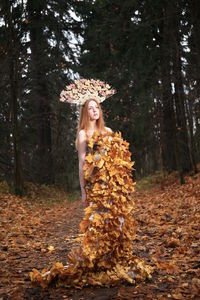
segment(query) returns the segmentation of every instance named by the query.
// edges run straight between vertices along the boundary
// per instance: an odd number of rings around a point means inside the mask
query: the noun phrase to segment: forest
[[[198,299],[200,292],[199,228],[200,212],[200,67],[200,2],[196,0],[10,0],[0,0],[0,191],[0,269],[0,299],[88,299],[140,299]],[[77,246],[78,225],[83,215],[80,192],[78,155],[75,143],[80,113],[79,107],[60,101],[60,92],[77,79],[99,79],[113,87],[117,92],[101,104],[105,122],[115,133],[121,132],[123,139],[129,143],[129,148],[134,166],[131,175],[136,184],[134,216],[135,233],[132,237],[134,254],[148,263],[154,271],[151,280],[133,285],[122,284],[108,289],[100,284],[101,288],[87,287],[81,290],[63,288],[42,290],[31,286],[29,273],[34,267],[41,269],[64,259],[73,245]]]
[[[113,86],[117,91],[116,95],[103,103],[104,117],[107,125],[114,131],[121,131],[124,138],[129,142],[135,165],[135,178],[141,178],[157,171],[170,173],[175,170],[179,171],[180,181],[184,183],[184,174],[197,171],[197,164],[200,159],[200,108],[199,99],[200,79],[199,75],[200,59],[200,28],[199,21],[200,9],[198,0],[160,1],[89,1],[45,1],[41,0],[29,1],[2,1],[0,20],[0,44],[1,78],[0,95],[1,99],[0,128],[0,179],[6,181],[13,192],[19,195],[25,194],[25,182],[62,186],[67,190],[79,188],[77,165],[77,154],[74,143],[76,135],[79,112],[77,108],[64,103],[60,103],[59,98],[61,90],[76,78],[92,78],[104,80]]]

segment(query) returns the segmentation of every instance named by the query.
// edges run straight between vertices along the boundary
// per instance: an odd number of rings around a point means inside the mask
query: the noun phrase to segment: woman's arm
[[[86,198],[85,183],[83,170],[83,166],[85,161],[86,149],[86,135],[84,130],[82,130],[79,132],[78,139],[78,148],[79,166],[79,177],[81,190],[82,200],[83,203],[86,207]]]

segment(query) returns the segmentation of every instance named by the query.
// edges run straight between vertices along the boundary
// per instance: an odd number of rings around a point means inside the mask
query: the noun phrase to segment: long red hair
[[[91,98],[90,100],[89,98],[81,108],[79,123],[76,138],[76,146],[77,148],[78,141],[78,137],[79,133],[81,130],[85,130],[87,137],[87,133],[89,129],[90,124],[90,120],[88,110],[88,106],[90,101],[95,101],[99,109],[99,119],[96,121],[97,129],[100,132],[105,132],[106,130],[101,107],[99,103],[96,99]]]

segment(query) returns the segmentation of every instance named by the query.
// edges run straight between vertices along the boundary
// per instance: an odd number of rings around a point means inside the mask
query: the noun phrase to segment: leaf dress
[[[34,268],[30,275],[32,283],[47,286],[53,282],[58,285],[81,288],[86,285],[110,286],[125,282],[134,283],[138,280],[143,280],[147,278],[151,278],[152,268],[144,263],[144,261],[134,256],[133,251],[133,237],[135,233],[135,228],[133,216],[134,202],[133,198],[134,184],[131,175],[134,163],[131,160],[131,154],[128,148],[129,144],[122,138],[120,133],[108,133],[100,134],[96,132],[88,142],[88,150],[85,158],[84,169],[84,175],[86,183],[86,190],[88,206],[85,210],[85,213],[80,225],[81,238],[79,247],[71,250],[67,257],[67,265],[65,266],[61,263],[56,263],[49,272],[40,272]]]

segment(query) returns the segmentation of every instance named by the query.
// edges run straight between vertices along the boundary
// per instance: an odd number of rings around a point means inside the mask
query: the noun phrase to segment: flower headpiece
[[[65,87],[67,88],[63,90],[62,91],[60,95],[60,101],[63,102],[74,103],[72,104],[83,105],[89,99],[93,98],[97,100],[100,103],[114,94],[115,94],[115,90],[108,84],[102,81],[98,80],[90,79],[92,80],[84,79],[79,79],[81,80],[76,80],[71,84]]]

